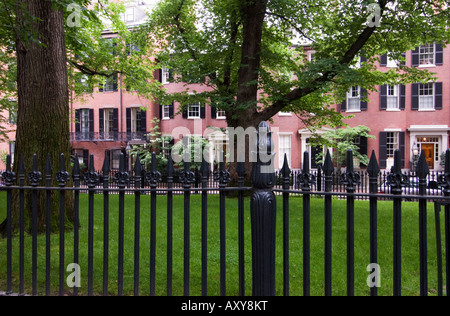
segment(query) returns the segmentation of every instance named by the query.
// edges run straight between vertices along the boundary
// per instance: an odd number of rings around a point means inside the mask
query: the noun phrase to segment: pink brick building
[[[397,148],[401,151],[405,169],[414,168],[414,158],[421,149],[425,152],[430,170],[441,170],[442,154],[449,148],[450,112],[450,95],[449,91],[450,77],[450,49],[436,44],[428,44],[406,53],[406,65],[427,69],[436,74],[437,82],[379,87],[379,91],[368,93],[369,102],[364,102],[362,98],[367,92],[359,87],[353,87],[347,94],[345,101],[335,107],[343,114],[355,116],[345,121],[352,127],[360,125],[368,126],[376,139],[360,139],[361,153],[370,155],[373,149],[376,152],[381,168],[389,170],[393,163],[393,153]],[[70,104],[72,116],[71,137],[73,152],[79,155],[81,162],[87,164],[90,153],[96,157],[95,168],[100,171],[106,151],[110,153],[112,169],[118,169],[120,153],[126,153],[131,145],[146,144],[146,135],[152,128],[152,120],[156,118],[160,119],[161,132],[177,141],[184,136],[193,135],[205,137],[211,144],[210,158],[214,157],[229,145],[227,134],[222,132],[227,126],[224,113],[213,108],[208,104],[192,104],[182,114],[178,104],[163,105],[140,97],[119,87],[119,77],[109,79],[89,97],[83,102],[74,102]],[[295,114],[289,113],[279,113],[273,118],[272,127],[276,154],[274,164],[276,169],[280,168],[284,155],[287,154],[291,169],[300,169],[303,163],[303,152],[309,151],[311,157],[328,148],[311,147],[308,141],[312,136]],[[154,74],[169,92],[185,90],[184,85],[169,82],[169,70],[163,69]],[[387,71],[397,63],[382,55],[381,62],[377,66],[380,71]],[[0,144],[0,150],[14,154],[14,135],[11,134],[11,143]],[[201,92],[205,88],[200,85],[195,85],[195,90]],[[310,164],[314,169],[317,165],[312,157]],[[133,162],[128,159],[128,168]],[[329,129],[325,128],[318,132],[324,132]]]

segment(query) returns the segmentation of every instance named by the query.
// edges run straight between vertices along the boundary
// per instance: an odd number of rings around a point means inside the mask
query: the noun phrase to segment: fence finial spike
[[[281,170],[281,174],[282,174],[284,178],[286,178],[290,176],[291,171],[289,167],[289,163],[288,161],[287,154],[285,154],[284,159],[284,161],[283,166]]]
[[[26,170],[25,164],[24,161],[23,155],[21,155],[19,161],[19,169],[18,167],[19,174],[24,174]],[[11,158],[8,154],[7,161],[7,171],[11,171]],[[9,157],[9,162],[8,160]]]
[[[371,156],[367,169],[367,171],[370,177],[377,177],[380,172],[380,168],[375,154],[375,152],[373,149]]]
[[[353,152],[351,149],[347,151],[347,172],[352,172],[354,171],[353,156]]]
[[[327,150],[327,152],[323,166],[322,170],[323,170],[325,176],[331,176],[334,171],[334,168],[333,164],[329,150]]]
[[[156,153],[154,152],[152,152],[151,170],[152,172],[156,172],[157,170],[157,164]]]
[[[167,171],[168,177],[173,177],[174,173],[174,167],[173,160],[171,152],[170,153],[168,157]]]
[[[445,171],[446,173],[450,173],[450,150],[449,148],[446,152],[445,167]]]
[[[310,169],[310,167],[309,152],[307,151],[304,152],[303,165],[303,172],[305,173],[309,173]]]
[[[137,155],[136,160],[133,171],[134,171],[135,175],[135,176],[139,176],[140,178],[142,171],[142,167],[141,162],[139,156],[140,155]]]
[[[204,156],[202,159],[201,169],[200,167],[200,172],[203,177],[208,177],[209,175],[209,165]]]
[[[51,174],[52,172],[52,167],[51,160],[49,155],[47,155],[46,165],[45,166],[45,170],[46,174]],[[78,161],[77,155],[75,157],[77,162],[77,159]]]
[[[89,166],[89,171],[91,172],[95,172],[94,157],[94,155],[92,154],[90,155]]]
[[[417,166],[417,175],[418,177],[423,179],[426,178],[429,173],[429,168],[426,159],[424,151],[421,151]]]
[[[77,175],[79,175],[80,171],[79,158],[78,154],[76,154],[74,160],[73,170],[72,172],[74,176]],[[49,164],[49,159],[48,157],[47,164]]]
[[[109,175],[110,171],[110,152],[108,151],[106,151],[103,165],[102,170],[104,175]]]
[[[394,173],[400,174],[402,173],[401,166],[401,154],[400,150],[396,150],[394,153],[394,165],[392,171]]]
[[[123,153],[120,154],[119,168],[119,172],[125,172],[125,157]]]

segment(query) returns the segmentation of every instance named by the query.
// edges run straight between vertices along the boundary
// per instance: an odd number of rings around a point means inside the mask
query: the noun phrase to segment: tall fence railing
[[[450,282],[449,234],[450,219],[450,151],[447,152],[445,171],[431,178],[424,154],[420,156],[416,172],[410,175],[401,172],[399,151],[395,153],[394,166],[389,174],[381,174],[373,152],[366,173],[354,172],[352,151],[348,152],[346,171],[336,176],[329,152],[319,171],[311,172],[307,162],[299,172],[291,172],[286,159],[283,167],[277,175],[271,168],[270,161],[260,159],[259,154],[251,172],[252,187],[244,187],[246,171],[242,162],[237,167],[238,183],[236,187],[228,187],[231,178],[222,161],[212,178],[206,161],[197,172],[191,170],[189,162],[185,162],[184,169],[176,174],[170,158],[164,183],[154,154],[150,170],[144,171],[138,159],[132,172],[125,171],[125,157],[121,156],[119,171],[112,175],[107,156],[101,173],[94,170],[94,155],[90,157],[90,170],[82,175],[77,158],[70,176],[64,168],[66,158],[61,155],[60,168],[55,174],[49,161],[43,174],[38,170],[35,155],[32,170],[27,175],[22,162],[17,175],[11,169],[11,158],[7,157],[7,170],[2,173],[3,184],[0,188],[3,197],[0,209],[6,211],[4,240],[0,255],[5,271],[0,270],[0,284],[8,294],[14,292],[33,294],[64,295],[68,293],[67,263],[68,257],[73,274],[70,294],[79,295],[77,279],[81,263],[87,276],[87,295],[111,295],[111,272],[117,286],[116,295],[124,295],[124,285],[132,279],[134,295],[140,295],[145,287],[150,295],[157,295],[157,278],[162,268],[156,264],[160,256],[165,255],[164,266],[165,295],[173,295],[179,266],[182,257],[183,295],[190,296],[193,282],[201,281],[201,295],[209,295],[210,282],[219,283],[221,296],[229,295],[229,229],[227,225],[230,215],[229,205],[233,203],[237,209],[232,212],[238,225],[237,245],[231,245],[237,249],[235,277],[239,295],[271,296],[276,294],[276,280],[282,280],[282,295],[290,295],[292,284],[292,237],[290,217],[293,196],[300,196],[302,225],[297,231],[302,237],[301,261],[295,263],[302,266],[301,286],[303,295],[311,295],[311,258],[318,246],[311,247],[311,235],[319,228],[311,225],[311,215],[315,206],[323,216],[323,290],[323,294],[331,296],[333,287],[333,207],[337,198],[346,200],[345,222],[346,242],[346,293],[350,296],[355,294],[355,199],[369,200],[368,234],[371,267],[376,272],[378,260],[378,208],[380,200],[392,201],[392,295],[402,295],[402,210],[406,201],[415,200],[418,213],[420,295],[428,295],[429,254],[428,241],[427,205],[434,202],[438,271],[438,295],[442,295]],[[258,138],[258,153],[272,155],[271,133],[268,124],[261,123]],[[211,281],[211,237],[217,239],[218,269],[217,276]],[[55,235],[51,222],[53,200],[58,200],[57,211],[59,218]],[[277,239],[277,201],[282,203],[281,239]],[[142,236],[142,212],[149,213],[149,236]],[[443,206],[445,214],[444,261],[442,250],[440,211]],[[193,259],[193,236],[199,236],[200,256]],[[376,273],[371,280],[370,295],[378,295],[377,278]],[[276,269],[277,247],[281,247],[282,274]],[[68,209],[73,210],[73,228],[68,231],[66,221]],[[148,242],[149,256],[144,262],[141,248],[143,242]],[[87,248],[87,263],[80,262],[80,247]],[[102,258],[101,276],[94,266],[94,258]],[[103,230],[100,245],[93,241],[99,227]],[[202,272],[192,281],[193,261]],[[217,212],[218,228],[213,230],[209,221]],[[87,233],[87,244],[80,244],[80,229]],[[250,199],[250,228],[246,226],[247,203]],[[79,227],[80,214],[87,214],[87,225]],[[198,213],[202,225],[193,225],[190,218]],[[131,217],[135,228],[130,231],[125,225],[126,218]],[[218,209],[210,207],[214,195],[218,195]],[[117,228],[111,229],[110,218],[117,215]],[[45,218],[44,230],[40,230],[38,218]],[[57,294],[52,288],[57,268]],[[174,238],[174,231],[181,229],[178,225],[182,225],[182,237],[178,235]],[[196,192],[199,196],[199,203],[193,203],[192,196]],[[101,289],[93,289],[98,279],[102,282]],[[234,193],[234,200],[226,199],[229,192]],[[99,211],[104,213],[100,221],[95,216]],[[124,243],[129,237],[133,239],[132,246]],[[247,278],[251,261],[251,283]],[[179,238],[183,248],[175,248]],[[59,183],[57,187],[52,186],[53,178]],[[87,205],[80,202],[82,197],[86,197]],[[161,230],[165,233],[164,239],[158,236]],[[37,269],[44,261],[45,269]],[[303,161],[310,161],[307,152]],[[164,225],[159,224],[164,213]],[[247,258],[250,244],[251,259]],[[336,190],[335,182],[339,183],[340,189]],[[111,263],[112,252],[116,261]],[[26,214],[31,214],[28,224]],[[37,242],[44,245],[44,252]],[[125,205],[133,200],[133,205]]]

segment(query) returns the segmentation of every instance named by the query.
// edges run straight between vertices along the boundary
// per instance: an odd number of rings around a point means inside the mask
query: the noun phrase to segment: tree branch
[[[75,62],[71,60],[68,60],[69,63],[80,71],[84,74],[92,76],[97,75],[105,77],[110,77],[117,74],[125,74],[118,71],[114,71],[109,73],[107,72],[95,70],[88,67]]]
[[[325,73],[320,77],[315,79],[307,85],[307,87],[298,88],[293,90],[271,106],[258,113],[262,120],[267,120],[275,115],[285,107],[291,103],[300,99],[318,90],[323,83],[330,82],[339,73],[335,66],[333,69]],[[343,56],[338,61],[340,65],[349,65],[368,41],[373,34],[376,28],[374,27],[366,27],[358,38]],[[382,0],[379,3],[381,10],[382,15],[388,1]]]

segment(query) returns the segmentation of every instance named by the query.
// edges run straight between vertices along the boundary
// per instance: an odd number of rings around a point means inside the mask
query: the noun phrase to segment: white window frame
[[[89,139],[90,131],[89,109],[81,109],[80,112],[80,127],[81,135],[82,139]]]
[[[430,67],[435,66],[436,59],[435,52],[436,54],[435,45],[433,42],[433,44],[429,44],[423,45],[419,47],[419,67]],[[428,61],[428,62],[425,61],[429,60]]]
[[[104,108],[104,137],[106,140],[110,140],[114,138],[114,109],[112,108]]]
[[[166,105],[162,106],[162,119],[165,120],[169,120],[171,118],[170,115],[170,105]]]
[[[428,83],[426,84],[419,84],[419,111],[434,111],[435,109],[435,84],[433,83]],[[432,106],[425,106],[425,100],[427,99],[431,100],[431,102]],[[430,90],[431,88],[431,94],[426,94],[422,95],[422,93],[426,90]],[[428,100],[426,103],[430,103]]]
[[[188,119],[200,119],[201,117],[201,106],[200,102],[199,102],[192,104],[188,105],[187,111],[188,113]],[[197,114],[198,111],[198,116]]]
[[[227,119],[226,118],[226,112],[225,110],[221,110],[217,109],[216,112],[216,119],[223,120]]]
[[[279,169],[283,168],[285,154],[287,154],[288,162],[290,168],[292,165],[292,133],[279,133],[278,136],[278,149],[279,156],[278,154]],[[288,139],[287,143],[284,142]],[[286,145],[288,146],[283,146]]]
[[[400,87],[399,85],[394,85],[392,86],[388,85],[387,88],[387,110],[395,111],[400,109],[399,95]]]
[[[162,79],[161,77],[162,84],[169,84],[170,82],[170,69],[166,67],[163,67],[162,70]]]
[[[361,111],[361,90],[360,86],[354,86],[350,88],[350,89],[347,93],[347,112],[357,112]],[[353,101],[358,104],[358,106],[352,108],[351,106],[353,102],[350,101]],[[357,94],[354,93],[357,92]]]
[[[125,23],[134,22],[135,20],[135,8],[133,7],[129,8],[127,8],[125,14]]]
[[[391,68],[396,68],[398,67],[399,61],[388,56],[387,57],[387,62],[386,67]]]
[[[140,126],[137,126],[141,124],[141,117],[138,118],[138,112],[140,116],[141,115],[145,115],[144,111],[142,111],[140,107],[133,107],[131,110],[131,132],[133,136],[137,139],[139,139],[138,134],[140,131]]]

